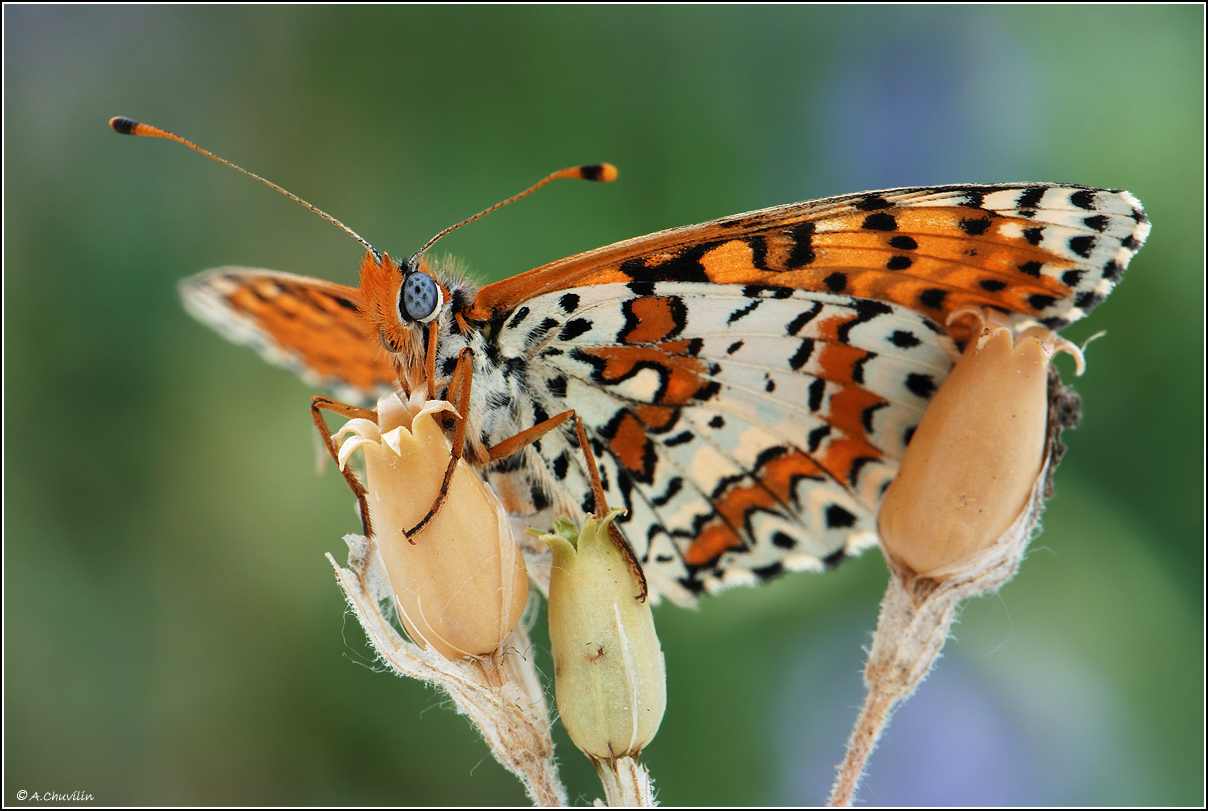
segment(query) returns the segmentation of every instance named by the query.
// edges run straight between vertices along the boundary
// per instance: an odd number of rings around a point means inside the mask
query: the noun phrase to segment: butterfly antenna
[[[410,262],[413,266],[417,259],[442,238],[451,232],[511,203],[515,202],[529,195],[552,181],[559,179],[579,179],[600,182],[612,182],[618,175],[617,168],[608,162],[567,168],[551,174],[527,189],[439,232],[411,257]]]
[[[125,117],[114,117],[109,122],[112,129],[121,134],[137,136],[162,138],[177,142],[259,181],[290,198],[339,228],[354,238],[374,256],[375,260],[381,261],[381,254],[357,233],[330,215],[290,192],[266,179],[208,151],[194,143],[166,130]]]

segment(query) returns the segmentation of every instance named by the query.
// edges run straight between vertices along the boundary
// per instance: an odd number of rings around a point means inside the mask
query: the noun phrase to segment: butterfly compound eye
[[[400,314],[407,320],[426,322],[432,320],[439,311],[443,296],[439,286],[433,278],[422,272],[413,272],[404,280],[400,294]]]

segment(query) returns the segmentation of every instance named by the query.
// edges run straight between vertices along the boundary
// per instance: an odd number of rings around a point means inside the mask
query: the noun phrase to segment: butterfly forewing
[[[362,293],[356,288],[277,271],[235,267],[217,268],[182,281],[179,290],[188,312],[235,343],[251,346],[268,362],[297,372],[309,383],[334,390],[339,397],[366,404],[392,389],[397,379],[389,358],[363,317]]]
[[[778,207],[649,235],[559,261],[484,288],[476,299],[476,314],[507,311],[535,295],[582,286],[633,281],[678,281],[775,286],[839,293],[897,304],[917,310],[943,324],[951,312],[965,306],[988,306],[1019,314],[1057,329],[1079,318],[1104,299],[1148,234],[1149,224],[1138,201],[1130,193],[1067,185],[1031,184],[1027,185],[967,185],[868,192]]]

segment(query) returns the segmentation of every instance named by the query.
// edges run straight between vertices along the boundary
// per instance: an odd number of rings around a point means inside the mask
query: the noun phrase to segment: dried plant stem
[[[535,806],[566,806],[568,797],[557,773],[545,695],[530,655],[527,634],[519,627],[498,655],[477,659],[450,660],[429,649],[423,649],[400,635],[382,609],[382,603],[392,604],[392,595],[376,543],[360,535],[344,536],[349,546],[349,569],[342,568],[328,555],[349,604],[381,660],[399,675],[418,679],[445,689],[459,712],[467,716],[484,737],[494,757],[521,780]]]
[[[1044,502],[1048,468],[1047,463],[1035,483],[1030,504],[994,545],[951,571],[924,578],[912,577],[890,563],[892,575],[883,602],[865,670],[866,698],[848,742],[847,751],[827,803],[833,807],[850,805],[869,758],[895,709],[915,691],[939,658],[960,604],[969,598],[995,592],[1016,574]]]
[[[878,625],[865,670],[866,697],[848,742],[846,754],[827,803],[831,807],[844,807],[851,804],[869,758],[896,708],[910,696],[925,677],[938,658],[953,620],[959,598],[949,592],[933,600],[926,599],[917,607],[906,587],[896,575],[891,580],[882,604]]]
[[[657,806],[654,796],[653,784],[646,769],[634,757],[624,757],[614,760],[603,760],[595,762],[604,790],[606,804],[610,807],[653,807]]]
[[[994,544],[954,565],[934,571],[922,578],[902,569],[887,555],[891,578],[881,609],[865,672],[866,700],[854,727],[827,804],[833,807],[850,806],[871,754],[896,708],[916,690],[938,659],[962,601],[997,591],[1016,574],[1047,498],[1051,495],[1051,475],[1065,450],[1059,439],[1063,430],[1077,425],[1080,401],[1062,385],[1055,369],[1049,368],[1049,411],[1044,461],[1027,500],[1018,517]]]

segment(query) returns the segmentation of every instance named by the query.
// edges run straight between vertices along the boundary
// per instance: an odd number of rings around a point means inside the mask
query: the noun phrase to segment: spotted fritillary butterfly
[[[225,267],[185,280],[180,288],[188,311],[227,337],[345,397],[366,401],[397,386],[428,387],[443,398],[463,350],[473,350],[472,388],[466,420],[467,455],[500,495],[519,529],[548,526],[559,512],[579,516],[593,508],[590,482],[569,422],[494,462],[485,452],[571,408],[582,418],[609,503],[628,511],[618,522],[642,564],[652,591],[679,603],[733,584],[761,582],[785,571],[826,568],[875,542],[877,507],[930,397],[949,372],[966,337],[947,317],[963,307],[987,307],[1056,330],[1084,316],[1107,297],[1151,229],[1139,201],[1128,192],[1059,184],[1028,183],[891,189],[785,205],[643,236],[561,260],[481,288],[423,254],[400,264],[371,250],[362,263],[360,288],[269,270]]]

